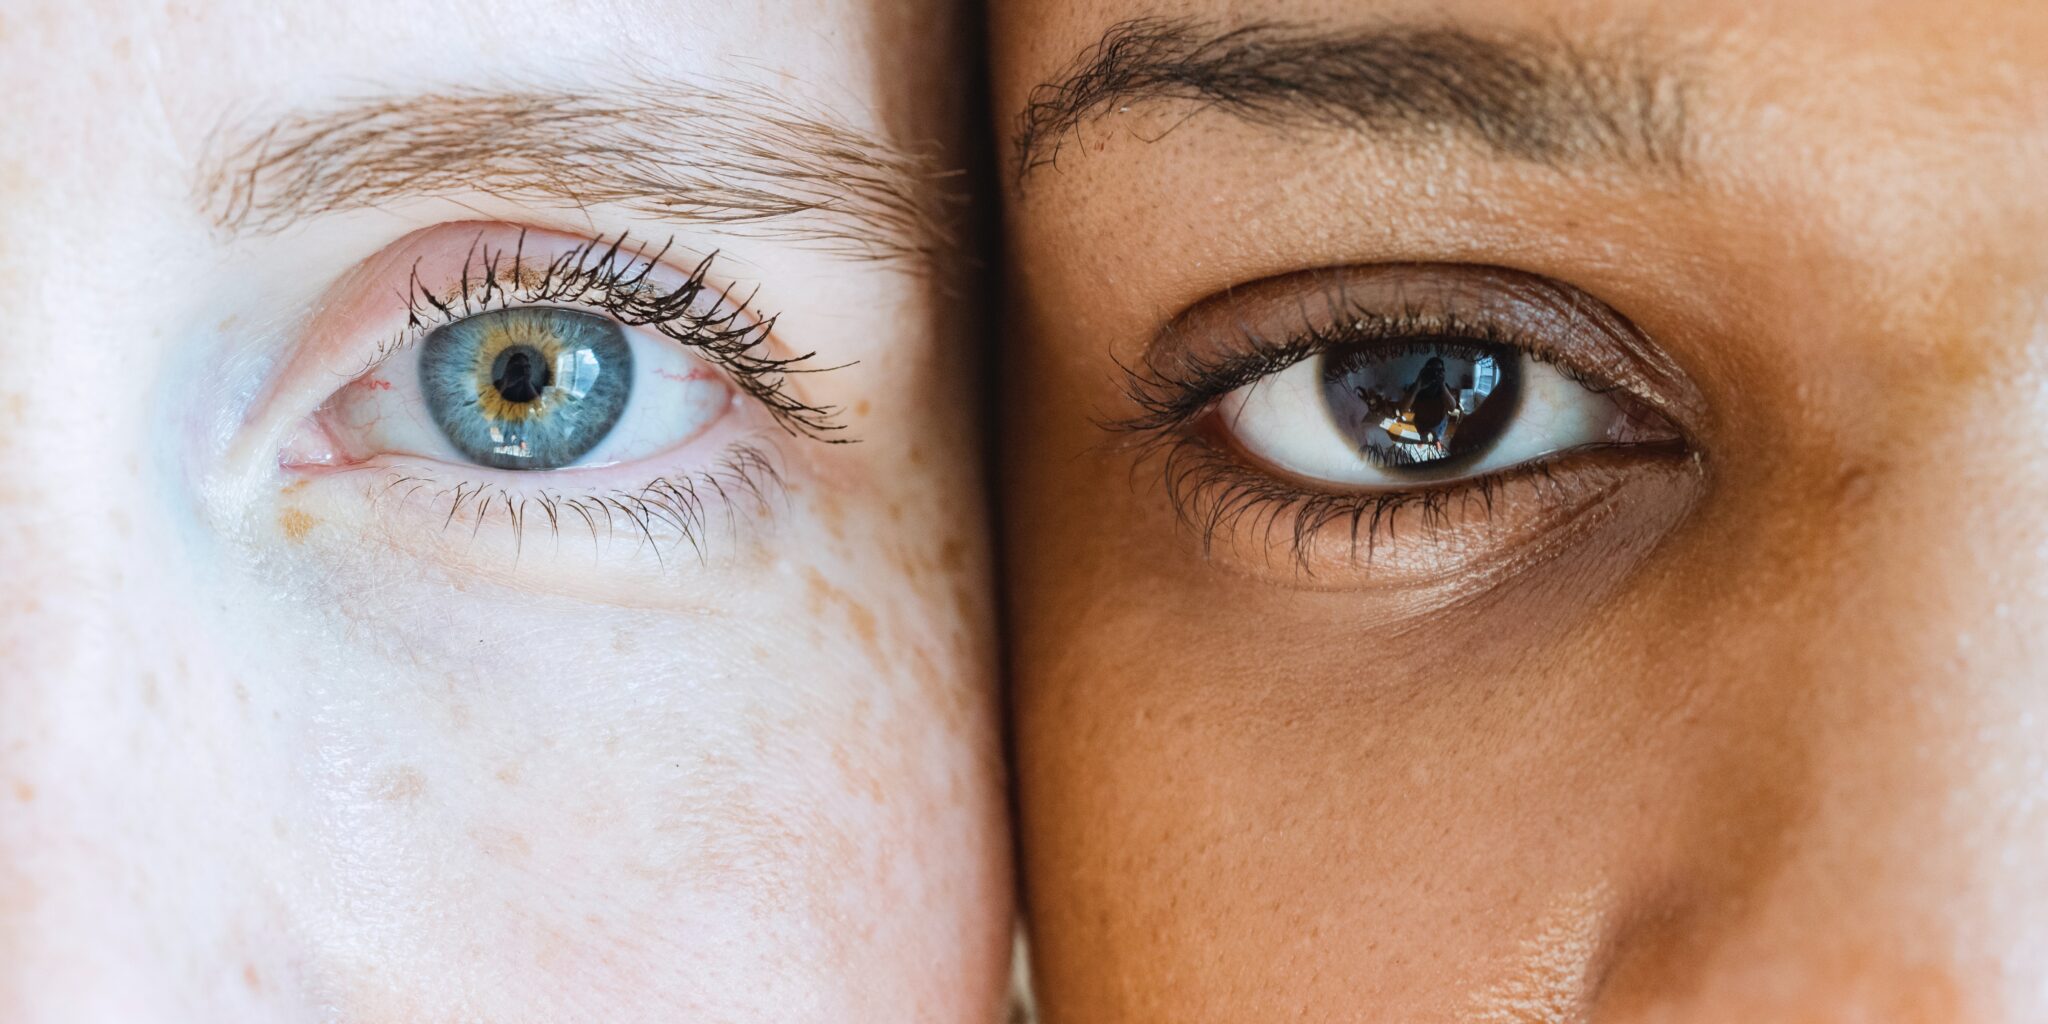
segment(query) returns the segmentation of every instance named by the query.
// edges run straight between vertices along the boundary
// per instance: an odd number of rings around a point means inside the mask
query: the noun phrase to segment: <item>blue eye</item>
[[[633,390],[633,352],[619,324],[609,318],[568,308],[524,307],[480,313],[435,329],[421,343],[419,362],[421,390],[432,419],[461,454],[482,465],[509,470],[547,470],[571,465],[595,448],[619,422]]]

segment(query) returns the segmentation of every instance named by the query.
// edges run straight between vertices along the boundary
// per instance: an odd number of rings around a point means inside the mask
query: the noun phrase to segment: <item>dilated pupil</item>
[[[552,382],[552,367],[535,349],[524,346],[513,346],[496,356],[492,370],[492,385],[507,402],[521,404],[536,401]]]

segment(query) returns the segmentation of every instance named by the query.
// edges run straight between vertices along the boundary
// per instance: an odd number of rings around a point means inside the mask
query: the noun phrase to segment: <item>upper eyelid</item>
[[[1138,433],[1168,429],[1190,421],[1220,396],[1360,333],[1362,341],[1458,332],[1512,346],[1555,365],[1580,384],[1602,391],[1624,390],[1682,427],[1699,419],[1701,399],[1684,372],[1626,317],[1578,288],[1525,272],[1477,264],[1383,264],[1299,271],[1233,287],[1195,304],[1161,328],[1135,366],[1125,366],[1124,392],[1142,410],[1138,415],[1102,422],[1105,428]],[[1569,346],[1548,336],[1569,334],[1581,342]],[[1197,380],[1209,389],[1205,395],[1189,392]],[[1377,298],[1359,298],[1369,288],[1381,292]]]

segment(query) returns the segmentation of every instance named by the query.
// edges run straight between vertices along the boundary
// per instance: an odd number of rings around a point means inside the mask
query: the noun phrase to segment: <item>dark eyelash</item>
[[[1479,502],[1490,517],[1496,495],[1503,486],[1526,478],[1542,485],[1551,483],[1550,467],[1541,462],[1520,465],[1445,486],[1358,493],[1319,492],[1296,487],[1248,467],[1204,441],[1182,435],[1165,440],[1149,451],[1161,461],[1168,500],[1179,518],[1197,531],[1205,557],[1213,553],[1216,537],[1234,535],[1249,525],[1270,545],[1276,531],[1285,530],[1284,540],[1297,570],[1310,575],[1315,539],[1335,523],[1348,525],[1351,556],[1356,558],[1362,546],[1368,565],[1380,546],[1398,541],[1396,526],[1400,514],[1416,514],[1424,532],[1447,524],[1454,503]]]
[[[1129,435],[1155,435],[1194,423],[1223,397],[1325,351],[1359,344],[1399,347],[1459,340],[1508,347],[1538,357],[1541,349],[1499,324],[1469,321],[1454,314],[1417,308],[1389,314],[1361,309],[1345,310],[1336,328],[1308,322],[1286,338],[1274,339],[1248,327],[1240,329],[1243,344],[1237,353],[1208,358],[1183,345],[1154,346],[1174,352],[1172,357],[1149,356],[1142,366],[1121,365],[1124,392],[1140,411],[1135,415],[1098,422],[1105,429]]]
[[[769,449],[746,443],[732,447],[713,467],[693,473],[661,477],[637,489],[577,494],[552,490],[518,491],[496,484],[449,480],[418,473],[392,474],[369,488],[372,501],[406,501],[423,494],[437,504],[447,502],[443,529],[468,528],[474,535],[492,515],[500,516],[512,527],[516,550],[523,551],[528,525],[541,525],[558,538],[564,528],[586,527],[594,547],[620,537],[637,535],[665,565],[661,538],[667,537],[704,557],[706,535],[715,522],[707,513],[713,505],[724,509],[727,532],[737,530],[740,505],[765,513],[784,491],[782,476]]]
[[[593,307],[629,326],[651,328],[725,370],[741,390],[759,402],[792,434],[840,444],[852,439],[829,436],[845,426],[834,421],[838,408],[807,403],[787,389],[789,374],[821,372],[834,367],[804,366],[816,353],[779,358],[765,353],[777,317],[747,318],[744,311],[754,303],[754,293],[739,301],[708,284],[716,252],[702,257],[674,289],[654,288],[648,280],[673,245],[670,241],[651,251],[643,244],[627,250],[628,236],[598,237],[540,261],[530,260],[524,249],[524,230],[509,250],[477,240],[464,261],[458,292],[444,300],[420,281],[416,265],[408,283],[406,334],[379,354],[380,360],[433,328],[503,306],[571,303]]]
[[[1248,327],[1240,327],[1241,345],[1231,354],[1208,358],[1189,345],[1166,344],[1152,348],[1174,353],[1169,359],[1151,355],[1141,366],[1121,365],[1124,392],[1140,412],[1128,417],[1098,421],[1102,428],[1134,438],[1138,468],[1157,460],[1162,468],[1167,500],[1178,518],[1197,533],[1206,557],[1218,538],[1251,527],[1270,544],[1281,530],[1297,571],[1308,575],[1315,539],[1334,524],[1347,524],[1354,559],[1362,547],[1368,564],[1381,545],[1395,542],[1399,516],[1412,515],[1424,532],[1444,526],[1455,504],[1479,503],[1489,518],[1501,487],[1528,482],[1541,489],[1553,483],[1551,460],[1539,460],[1471,478],[1409,488],[1361,492],[1320,491],[1295,485],[1247,466],[1196,428],[1221,398],[1328,350],[1367,344],[1394,349],[1459,341],[1501,346],[1547,362],[1589,390],[1605,394],[1622,389],[1581,372],[1562,359],[1546,359],[1551,349],[1496,322],[1470,320],[1449,311],[1412,308],[1389,314],[1361,308],[1333,309],[1334,327],[1309,321],[1285,338],[1272,338]],[[1553,456],[1587,454],[1618,446],[1598,443]]]

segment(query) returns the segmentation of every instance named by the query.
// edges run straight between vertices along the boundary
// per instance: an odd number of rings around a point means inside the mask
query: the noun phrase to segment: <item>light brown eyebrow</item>
[[[293,112],[254,130],[221,129],[200,168],[197,201],[216,227],[228,233],[275,233],[313,215],[387,205],[408,199],[482,194],[519,202],[578,208],[607,203],[665,219],[717,225],[749,236],[784,240],[856,259],[931,261],[952,249],[956,173],[942,167],[937,147],[898,144],[754,87],[636,83],[607,90],[453,90],[353,101],[325,109]]]

